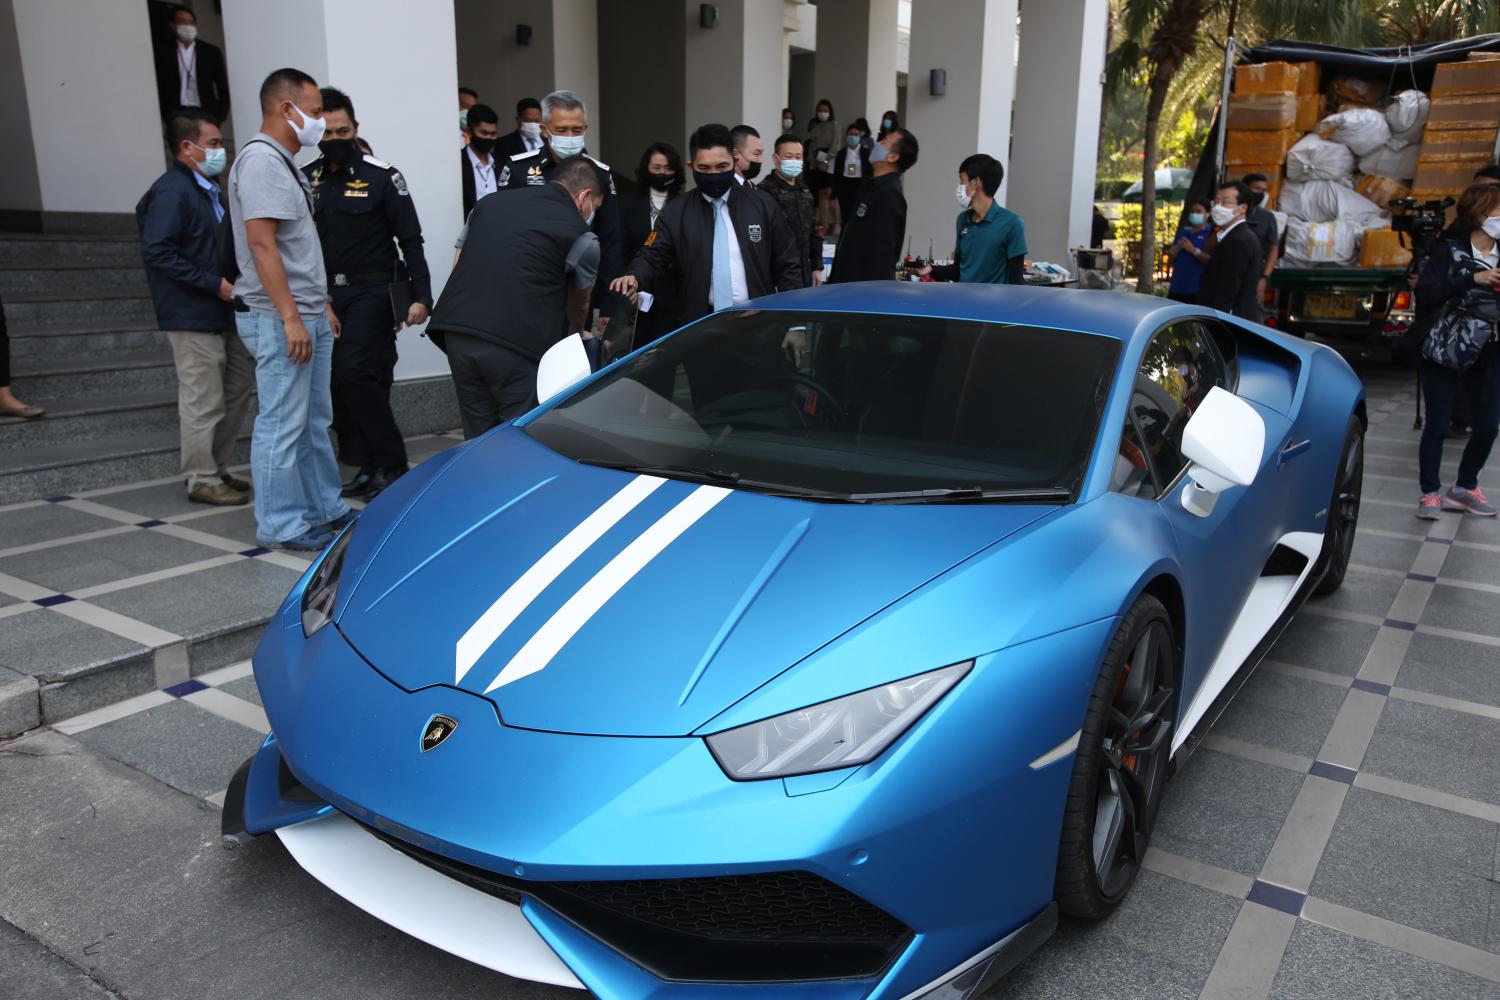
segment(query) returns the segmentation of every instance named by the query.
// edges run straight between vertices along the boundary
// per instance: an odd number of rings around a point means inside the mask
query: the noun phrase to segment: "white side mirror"
[[[1212,387],[1184,428],[1181,453],[1192,463],[1187,474],[1190,481],[1182,496],[1183,507],[1197,516],[1206,517],[1212,513],[1218,494],[1234,486],[1249,486],[1259,470],[1265,447],[1265,427],[1262,418],[1249,404],[1222,388]]]
[[[590,375],[592,369],[580,334],[572,334],[555,344],[544,353],[538,365],[536,390],[539,404],[547,402]]]

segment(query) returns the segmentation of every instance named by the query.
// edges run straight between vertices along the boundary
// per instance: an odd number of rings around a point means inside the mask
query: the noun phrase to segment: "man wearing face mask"
[[[459,86],[458,93],[460,140],[460,146],[468,145],[469,137],[469,126],[468,115],[470,109],[479,103],[479,96],[474,89],[464,86]]]
[[[750,125],[742,124],[731,129],[731,134],[736,181],[741,184],[754,180],[760,175],[764,157],[764,144],[758,131]]]
[[[817,233],[817,215],[815,199],[804,179],[804,145],[800,137],[786,133],[777,139],[773,148],[773,171],[759,186],[759,190],[768,195],[776,202],[787,221],[797,257],[803,264],[803,280],[805,288],[821,285],[824,266],[822,240]]]
[[[1249,188],[1241,182],[1229,182],[1219,188],[1210,216],[1215,229],[1216,245],[1204,269],[1200,282],[1197,303],[1259,323],[1262,315],[1257,290],[1263,267],[1263,257],[1260,243],[1245,222],[1252,198]]]
[[[501,163],[507,163],[512,156],[540,150],[543,144],[541,136],[541,104],[537,99],[528,97],[520,100],[516,105],[516,130],[499,137],[495,145],[495,155]]]
[[[329,300],[327,275],[313,212],[311,186],[292,160],[303,148],[317,145],[323,138],[322,98],[314,78],[294,68],[271,72],[260,88],[261,130],[241,147],[228,181],[228,202],[239,274],[234,291],[246,310],[235,315],[239,335],[255,359],[259,409],[252,438],[252,474],[256,496],[257,539],[263,547],[319,551],[355,516],[340,496],[340,476],[327,431],[332,417],[330,391],[333,343],[340,329]]]
[[[1000,206],[994,199],[1005,173],[998,160],[986,154],[979,153],[966,158],[960,166],[957,199],[963,209],[956,219],[956,242],[952,264],[937,266],[929,264],[916,273],[930,275],[941,281],[958,281],[968,283],[1023,284],[1026,251],[1024,224],[1018,215]]]
[[[225,210],[216,178],[224,171],[226,156],[218,123],[206,111],[179,108],[167,120],[167,137],[175,163],[150,188],[135,207],[147,277],[159,325],[170,341],[179,384],[179,414],[182,470],[190,502],[222,506],[245,505],[250,484],[227,471],[255,383],[255,363],[235,331],[232,283],[223,277],[220,264],[220,224]]]
[[[550,179],[552,172],[565,158],[583,155],[601,171],[605,179],[604,200],[592,225],[600,244],[600,262],[592,307],[601,310],[601,328],[627,306],[624,300],[607,292],[610,284],[624,267],[624,250],[615,183],[609,166],[589,155],[586,146],[588,124],[585,103],[573,91],[559,90],[548,94],[541,102],[541,134],[544,144],[539,149],[514,156],[503,166],[498,184],[501,189],[545,185]]]
[[[497,153],[498,117],[495,111],[487,105],[477,103],[468,110],[467,143],[460,153],[463,214],[467,218],[477,200],[497,190],[499,172],[504,161]]]
[[[1269,190],[1268,178],[1260,172],[1244,175],[1242,181],[1251,191],[1251,206],[1246,218],[1246,225],[1256,236],[1261,246],[1263,258],[1262,272],[1257,287],[1257,296],[1263,301],[1267,282],[1278,261],[1280,234],[1275,215],[1266,202]]]
[[[603,203],[607,180],[589,157],[573,156],[556,165],[545,183],[499,197],[479,200],[464,231],[459,257],[433,313],[428,335],[448,356],[465,437],[472,438],[527,411],[535,403],[537,364],[547,349],[569,334],[584,332],[601,248],[589,225]]]
[[[668,202],[646,242],[613,286],[613,290],[634,300],[640,291],[652,293],[658,282],[676,277],[680,282],[680,312],[671,323],[673,327],[771,292],[803,287],[802,266],[786,218],[770,197],[735,182],[731,132],[719,123],[699,127],[690,138],[690,159],[696,189],[688,195]]]
[[[919,151],[918,142],[909,130],[895,129],[873,147],[870,157],[872,179],[865,182],[858,195],[850,218],[845,219],[843,232],[835,256],[830,283],[893,279],[905,237],[907,206],[902,187],[902,174],[916,163]]]
[[[186,7],[178,6],[170,9],[170,44],[161,44],[155,54],[155,65],[161,114],[165,120],[172,110],[181,107],[200,108],[220,122],[226,121],[230,105],[226,66],[222,51],[217,46],[199,39],[196,15]]]
[[[332,307],[341,324],[341,334],[333,349],[332,368],[335,422],[342,460],[360,471],[342,490],[343,496],[373,498],[409,467],[404,442],[389,402],[397,354],[397,331],[403,326],[425,323],[433,298],[418,217],[405,178],[395,166],[360,151],[353,104],[344,92],[332,87],[321,89],[326,132],[319,146],[321,155],[303,168],[313,188],[314,212],[329,280]]]

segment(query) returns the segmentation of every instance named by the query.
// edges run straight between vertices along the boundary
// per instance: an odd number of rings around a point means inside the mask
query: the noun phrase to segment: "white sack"
[[[1383,112],[1368,108],[1353,108],[1325,118],[1318,126],[1317,133],[1344,144],[1357,156],[1364,156],[1385,145],[1391,139],[1391,129]]]
[[[1284,259],[1291,266],[1318,264],[1333,265],[1348,265],[1356,262],[1358,251],[1358,241],[1363,232],[1361,227],[1344,222],[1308,222],[1293,218],[1289,221]]]
[[[1359,226],[1360,230],[1367,227],[1359,224],[1382,218],[1382,211],[1376,203],[1342,184],[1324,179],[1299,183],[1287,183],[1282,186],[1279,201],[1280,208],[1294,219],[1306,222],[1328,222],[1339,221]]]
[[[1359,162],[1360,172],[1364,174],[1375,174],[1397,180],[1410,182],[1415,175],[1421,149],[1420,145],[1412,144],[1397,146],[1394,138],[1390,143],[1361,158]]]
[[[1288,180],[1295,182],[1326,180],[1340,182],[1351,186],[1355,165],[1355,156],[1346,145],[1321,138],[1316,134],[1310,133],[1295,144],[1287,155],[1286,172]]]
[[[1392,135],[1386,146],[1392,150],[1400,150],[1420,143],[1430,111],[1430,99],[1419,90],[1407,90],[1397,95],[1385,111],[1387,122]],[[1395,177],[1406,177],[1410,175],[1389,175]]]

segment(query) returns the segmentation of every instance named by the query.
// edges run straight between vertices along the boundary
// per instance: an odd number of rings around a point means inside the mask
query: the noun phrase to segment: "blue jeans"
[[[1500,428],[1500,355],[1492,342],[1484,348],[1475,364],[1463,373],[1437,365],[1425,359],[1420,362],[1420,377],[1426,412],[1419,449],[1419,482],[1423,494],[1441,492],[1440,470],[1444,442],[1451,423],[1455,395],[1461,380],[1467,393],[1470,412],[1470,434],[1461,455],[1455,484],[1464,489],[1474,489],[1478,484],[1478,477],[1487,460]]]
[[[274,314],[252,311],[235,314],[241,340],[255,359],[259,410],[253,429],[251,456],[258,538],[263,544],[289,540],[340,517],[349,507],[340,497],[341,482],[328,432],[332,417],[331,388],[331,360],[334,338],[326,315],[302,319],[312,340],[312,358],[299,366],[288,359],[284,325]]]

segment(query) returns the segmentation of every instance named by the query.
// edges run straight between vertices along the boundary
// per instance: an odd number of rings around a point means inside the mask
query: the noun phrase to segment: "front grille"
[[[514,904],[528,895],[659,978],[673,981],[743,983],[866,978],[880,973],[910,940],[911,931],[896,918],[849,891],[812,873],[797,871],[705,878],[564,882],[542,882],[512,877],[457,861],[366,825],[367,831],[404,854],[468,886]]]

